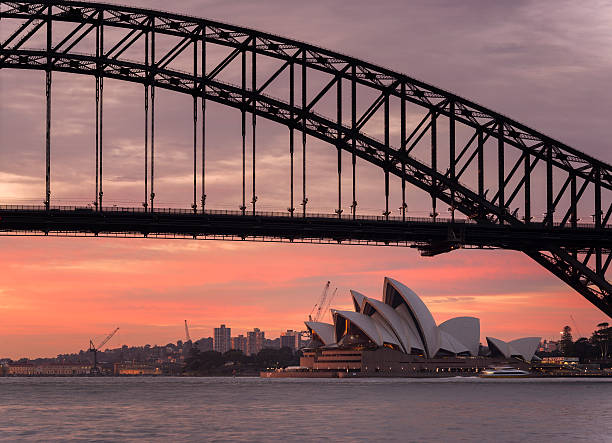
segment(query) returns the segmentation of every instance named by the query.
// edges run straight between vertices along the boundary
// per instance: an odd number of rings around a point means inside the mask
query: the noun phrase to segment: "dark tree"
[[[574,350],[573,347],[573,340],[571,332],[571,327],[566,325],[563,330],[560,342],[560,349],[564,356],[572,356]]]
[[[612,351],[611,347],[612,339],[612,328],[607,322],[603,322],[597,325],[598,329],[594,331],[591,339],[593,343],[598,349],[599,353],[599,357],[603,359],[607,359]]]

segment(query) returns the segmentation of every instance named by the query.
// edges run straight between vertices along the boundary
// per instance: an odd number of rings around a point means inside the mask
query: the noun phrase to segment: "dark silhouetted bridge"
[[[606,277],[611,260],[612,168],[607,164],[480,105],[397,72],[315,46],[237,26],[170,13],[81,1],[0,1],[0,21],[12,29],[0,44],[0,69],[44,70],[46,81],[45,197],[43,206],[0,206],[0,232],[6,235],[86,235],[180,237],[352,244],[373,244],[416,247],[429,256],[465,247],[510,249],[523,252],[575,289],[607,315],[612,317],[612,287]],[[95,76],[95,171],[95,189],[91,206],[62,207],[53,205],[51,176],[53,72]],[[104,79],[136,83],[144,86],[144,199],[140,208],[116,208],[104,201]],[[193,97],[193,187],[191,209],[163,209],[156,204],[155,102],[158,88]],[[241,160],[242,195],[236,211],[218,211],[207,207],[207,105],[210,101],[241,112],[242,155]],[[288,210],[275,212],[257,211],[257,119],[272,121],[288,129]],[[333,215],[310,213],[307,163],[308,139],[325,142],[337,155],[337,206]],[[357,160],[376,166],[382,173],[380,217],[360,214],[357,201]],[[431,210],[429,218],[414,218],[408,214],[407,188],[427,197]],[[395,179],[401,200],[398,217],[391,214],[390,190]],[[351,180],[351,204],[343,208],[343,175],[347,169]],[[439,204],[449,208],[449,218],[440,218]],[[590,224],[580,223],[580,215],[587,217]],[[423,114],[414,122],[415,109]],[[351,161],[343,166],[344,152]]]

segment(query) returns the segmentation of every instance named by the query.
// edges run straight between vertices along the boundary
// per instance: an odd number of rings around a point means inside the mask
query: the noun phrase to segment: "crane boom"
[[[191,341],[191,340],[188,328],[187,320],[185,320],[185,329],[186,341]]]
[[[315,320],[313,321],[319,321],[320,318],[323,311],[323,306],[325,303],[327,298],[330,285],[330,281],[327,281],[327,282],[322,293],[320,301],[319,301],[317,310],[316,314],[314,318]]]
[[[321,312],[321,316],[316,319],[316,321],[320,321],[320,317],[324,316],[331,304],[337,293],[338,289],[339,288],[334,288],[334,290],[332,293],[327,299],[322,308]]]
[[[309,315],[308,314],[309,321],[312,321],[312,315],[317,309],[317,315],[316,313],[315,318],[318,316],[320,311],[321,311],[321,307],[325,300],[330,283],[330,281],[327,281],[320,298],[318,302],[314,305]]]
[[[97,347],[98,350],[102,348],[116,333],[119,329],[119,327],[117,327],[114,331],[109,334]]]

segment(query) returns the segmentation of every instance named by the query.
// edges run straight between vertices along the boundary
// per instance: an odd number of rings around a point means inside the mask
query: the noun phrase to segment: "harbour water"
[[[0,378],[0,441],[132,441],[155,442],[184,441],[330,441],[472,442],[567,442],[612,442],[612,379],[516,379],[490,380],[473,378],[423,379],[271,379],[249,378]]]

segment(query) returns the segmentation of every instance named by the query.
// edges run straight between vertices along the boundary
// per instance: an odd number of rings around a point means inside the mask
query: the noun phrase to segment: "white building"
[[[409,354],[432,358],[449,356],[479,356],[480,320],[474,317],[455,317],[437,325],[430,311],[421,299],[412,290],[396,280],[386,277],[384,280],[382,301],[370,298],[356,291],[351,291],[355,311],[332,310],[334,324],[318,322],[306,322],[306,326],[311,333],[312,340],[311,347],[372,349],[384,347]],[[495,353],[502,354],[505,358],[518,357],[530,362],[538,346],[540,339],[531,337],[506,343],[496,339],[488,338],[489,346]]]

